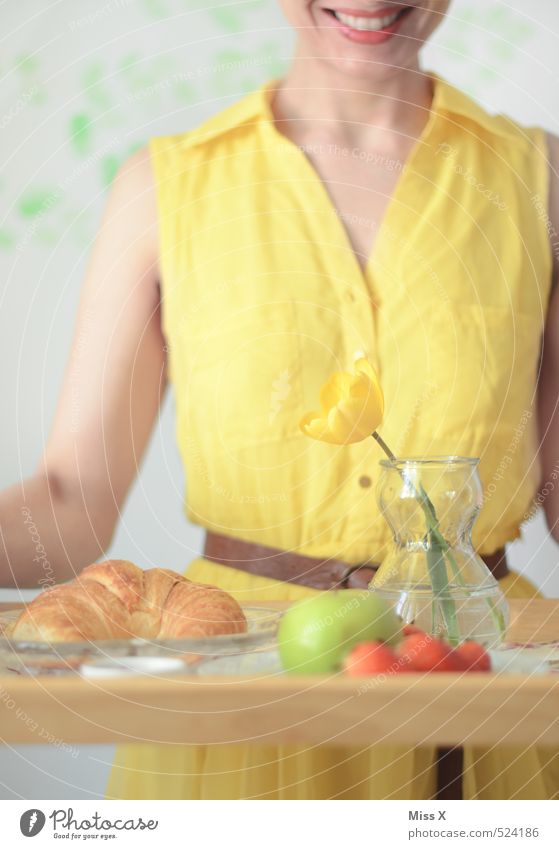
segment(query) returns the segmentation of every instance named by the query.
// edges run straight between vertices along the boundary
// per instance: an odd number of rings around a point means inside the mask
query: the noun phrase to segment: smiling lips
[[[324,9],[330,15],[334,27],[339,28],[342,34],[349,39],[356,42],[366,44],[379,44],[389,39],[399,28],[402,22],[414,8],[408,7],[397,9],[386,7],[376,12],[368,12],[350,9]]]

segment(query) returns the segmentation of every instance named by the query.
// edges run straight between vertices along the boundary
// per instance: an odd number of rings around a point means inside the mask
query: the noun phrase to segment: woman
[[[209,530],[205,556],[190,564],[188,577],[221,585],[245,602],[267,598],[297,599],[326,586],[366,585],[372,570],[352,566],[381,559],[389,536],[370,489],[379,457],[375,444],[337,448],[308,441],[297,431],[300,414],[313,406],[318,387],[333,370],[350,366],[357,351],[365,352],[380,372],[388,406],[382,433],[398,455],[459,453],[480,457],[486,496],[474,542],[510,597],[535,595],[532,585],[507,570],[502,547],[517,536],[541,481],[547,481],[555,462],[559,300],[551,285],[559,267],[549,238],[559,227],[558,140],[486,113],[464,95],[419,68],[418,51],[446,14],[447,1],[393,2],[282,0],[282,8],[299,35],[295,57],[283,81],[271,82],[192,131],[156,140],[126,163],[116,179],[87,274],[74,345],[79,354],[79,386],[71,362],[42,467],[24,486],[23,495],[59,581],[67,579],[106,549],[158,412],[168,373],[176,396],[178,441],[188,474],[187,516]],[[252,745],[233,747],[125,747],[119,751],[107,795],[138,798],[429,798],[437,791],[434,749],[275,747]],[[559,766],[554,750],[464,749],[462,794],[468,798],[551,798],[559,793]],[[3,573],[19,584],[35,585],[40,578],[21,517],[22,489],[18,486],[2,495]],[[555,536],[559,506],[553,493],[543,502],[550,529]],[[543,363],[539,373],[541,334],[546,321]]]

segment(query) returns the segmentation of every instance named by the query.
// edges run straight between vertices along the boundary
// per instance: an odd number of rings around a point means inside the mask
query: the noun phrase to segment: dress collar
[[[487,132],[519,141],[519,130],[513,121],[502,115],[491,115],[473,99],[434,73],[430,73],[434,89],[429,124],[434,124],[441,118],[460,124],[467,122],[473,123]],[[260,87],[232,105],[214,115],[197,128],[193,129],[189,133],[191,143],[204,142],[235,128],[263,121],[273,125],[274,118],[271,106],[271,93],[281,84],[281,79],[275,78],[264,82]]]
[[[439,115],[454,116],[474,123],[490,133],[517,140],[519,136],[517,125],[510,119],[502,115],[493,115],[489,113],[479,104],[475,100],[434,73],[429,74],[434,82],[434,95],[432,107],[432,111]]]
[[[464,119],[477,125],[490,133],[517,140],[519,137],[518,128],[513,121],[502,115],[492,115],[472,98],[433,72],[427,72],[433,82],[433,99],[428,124],[432,126],[441,118],[449,119],[457,118],[456,123],[462,123]],[[255,117],[257,113],[263,119],[273,123],[274,118],[271,106],[271,92],[277,88],[281,82],[280,78],[265,82],[257,91],[255,98],[247,106]]]

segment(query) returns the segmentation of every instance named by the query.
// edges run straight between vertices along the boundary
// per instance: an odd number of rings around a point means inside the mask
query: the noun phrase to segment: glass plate
[[[244,654],[236,654],[201,660],[196,667],[196,673],[200,675],[236,675],[240,676],[265,675],[275,675],[283,673],[283,669],[277,648],[259,650]]]
[[[22,610],[7,611],[0,614],[0,665],[3,669],[21,674],[49,674],[75,672],[85,660],[94,657],[122,657],[141,656],[178,657],[194,666],[207,659],[233,655],[239,655],[275,646],[276,633],[281,612],[267,608],[241,605],[247,621],[248,629],[244,634],[223,635],[201,638],[187,638],[163,640],[147,640],[138,638],[84,642],[34,642],[14,640],[5,635],[4,628],[16,620]]]

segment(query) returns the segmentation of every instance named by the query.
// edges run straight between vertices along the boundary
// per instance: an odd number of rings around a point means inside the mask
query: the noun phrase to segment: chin
[[[418,51],[402,50],[394,49],[390,51],[383,51],[383,56],[367,57],[356,56],[356,51],[338,52],[338,55],[322,56],[322,62],[329,68],[350,79],[377,82],[389,79],[405,69],[418,67],[419,62]]]

